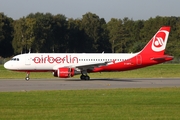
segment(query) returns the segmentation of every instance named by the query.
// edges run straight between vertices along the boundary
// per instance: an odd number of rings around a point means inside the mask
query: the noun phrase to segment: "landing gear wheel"
[[[90,78],[87,73],[87,69],[86,71],[85,69],[81,71],[81,74],[80,79],[83,80],[90,80]]]
[[[84,74],[83,76],[82,74],[80,77],[81,80],[84,80],[85,78]]]
[[[87,75],[81,75],[80,78],[82,80],[90,80],[90,77]]]
[[[28,80],[31,78],[27,77],[25,79],[26,81],[30,81]]]
[[[85,76],[85,80],[89,80],[91,78],[89,76]]]

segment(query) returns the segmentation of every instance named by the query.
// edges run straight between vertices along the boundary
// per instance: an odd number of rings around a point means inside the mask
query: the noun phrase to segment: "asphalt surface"
[[[137,79],[130,78],[126,79],[121,78],[123,79],[92,79],[87,81],[76,79],[31,79],[28,81],[26,81],[22,79],[0,79],[0,92],[4,92],[23,91],[28,91],[47,90],[74,90],[93,89],[106,89],[125,88],[149,88],[168,87],[180,87],[180,78],[159,78],[153,79],[149,78]]]

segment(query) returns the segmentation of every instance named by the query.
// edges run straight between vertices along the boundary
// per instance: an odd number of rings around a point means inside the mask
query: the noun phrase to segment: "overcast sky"
[[[125,17],[127,17],[134,20],[138,20],[142,19],[146,20],[150,18],[151,17],[156,17],[157,15],[162,16],[175,16],[179,17],[180,15],[180,0],[0,0],[0,12],[2,12],[9,17],[11,17],[14,19],[18,19],[31,13],[41,12],[46,13],[48,12],[54,14],[54,15],[58,14],[62,14],[66,16],[68,18],[82,18],[82,15],[86,14],[88,12],[94,13],[100,17],[100,18],[104,18],[107,22],[112,18],[118,18],[122,19]]]

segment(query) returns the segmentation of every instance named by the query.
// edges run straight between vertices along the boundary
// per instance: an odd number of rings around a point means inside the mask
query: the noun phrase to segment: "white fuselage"
[[[61,67],[71,67],[76,68],[76,66],[77,66],[100,63],[108,62],[107,66],[108,65],[124,61],[133,57],[137,55],[137,53],[135,54],[121,54],[117,53],[113,54],[107,53],[100,53],[96,54],[90,53],[78,53],[80,54],[74,53],[60,53],[62,54],[56,53],[32,53],[28,54],[24,54],[18,55],[12,58],[14,59],[15,58],[19,60],[11,60],[9,61],[4,65],[5,67],[10,69],[11,70],[47,70],[51,71],[56,70]]]

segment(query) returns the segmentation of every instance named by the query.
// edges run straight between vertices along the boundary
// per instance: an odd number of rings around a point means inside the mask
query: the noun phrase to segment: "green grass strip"
[[[11,119],[16,120],[25,120],[23,119],[30,120],[96,120],[94,119],[101,120],[180,120],[180,113],[180,88],[140,88],[138,89],[123,89],[101,90],[74,90],[52,91],[41,91],[19,92],[0,92],[0,120],[9,120]]]

